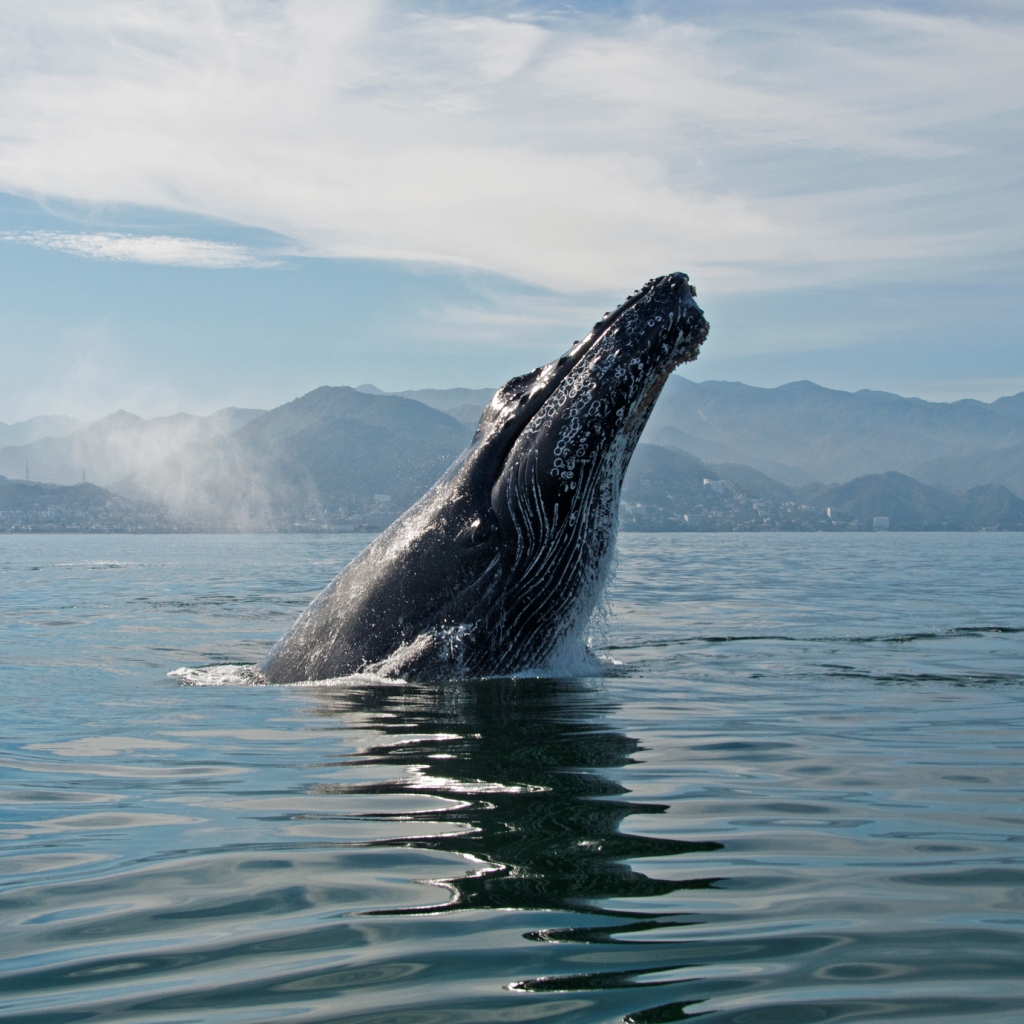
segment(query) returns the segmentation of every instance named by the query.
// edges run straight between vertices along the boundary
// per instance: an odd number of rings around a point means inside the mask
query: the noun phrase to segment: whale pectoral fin
[[[436,627],[417,636],[412,640],[402,645],[387,658],[380,662],[366,666],[365,671],[387,678],[426,681],[467,675],[466,655],[472,633],[470,627],[461,625],[452,627]]]

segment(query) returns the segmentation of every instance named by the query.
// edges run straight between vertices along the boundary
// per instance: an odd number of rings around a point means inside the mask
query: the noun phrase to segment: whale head
[[[653,279],[603,318],[562,357],[499,388],[483,413],[471,445],[435,485],[326,588],[261,664],[262,673],[273,681],[326,678],[368,669],[383,675],[420,679],[509,674],[548,667],[580,643],[611,562],[621,484],[634,448],[669,374],[681,363],[695,359],[709,329],[686,274],[676,273]]]

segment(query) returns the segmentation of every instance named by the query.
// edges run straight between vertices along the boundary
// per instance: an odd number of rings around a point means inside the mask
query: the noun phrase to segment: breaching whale
[[[669,374],[681,363],[695,359],[709,329],[686,274],[676,273],[653,279],[600,321],[562,357],[502,386],[486,408],[470,445],[438,482],[326,587],[257,667],[264,679],[276,683],[332,678],[365,671],[413,680],[506,675],[547,667],[574,645],[580,645],[612,559],[621,484],[633,450]]]

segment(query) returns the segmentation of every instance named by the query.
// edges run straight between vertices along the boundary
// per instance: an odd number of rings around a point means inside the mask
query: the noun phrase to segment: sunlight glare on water
[[[6,1022],[121,1021],[574,1022],[703,1020],[757,1024],[827,1021],[1019,1021],[1024,1011],[1024,535],[895,534],[624,535],[597,648],[610,669],[592,678],[477,680],[426,685],[355,678],[313,687],[253,685],[247,671],[366,539],[352,536],[0,536],[0,694],[0,1019]]]

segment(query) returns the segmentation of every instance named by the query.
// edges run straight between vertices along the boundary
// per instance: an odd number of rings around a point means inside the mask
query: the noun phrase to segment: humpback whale
[[[569,651],[578,650],[612,561],[620,490],[629,459],[668,376],[679,364],[695,359],[709,329],[686,273],[672,273],[651,280],[603,318],[561,358],[504,384],[485,409],[470,446],[422,498],[381,534],[320,593],[257,667],[264,679],[276,683],[332,678],[362,672],[411,680],[511,675],[555,665]]]

